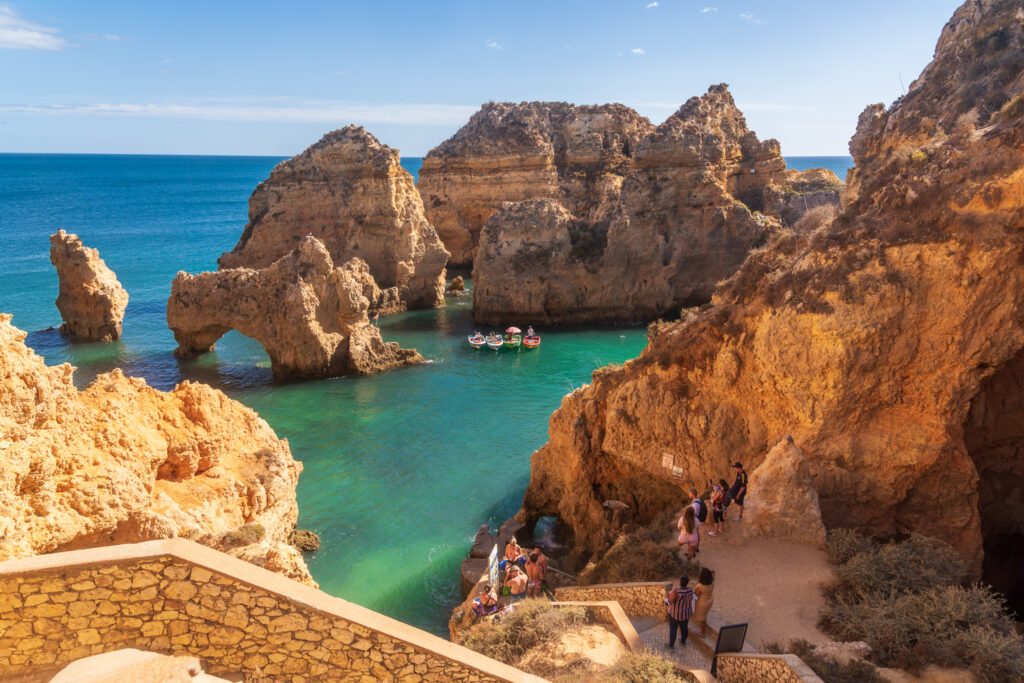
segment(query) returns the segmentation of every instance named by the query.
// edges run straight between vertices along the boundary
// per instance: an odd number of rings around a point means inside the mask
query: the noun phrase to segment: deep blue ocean
[[[646,343],[643,328],[539,330],[545,340],[537,351],[499,354],[469,349],[464,337],[473,331],[469,298],[450,299],[445,309],[405,313],[379,320],[383,337],[419,350],[432,364],[368,377],[284,383],[273,380],[267,356],[258,343],[232,332],[219,342],[216,351],[194,361],[178,361],[172,354],[175,344],[164,317],[171,281],[178,271],[215,270],[217,257],[234,246],[247,220],[247,196],[282,158],[252,157],[0,154],[0,312],[12,313],[14,325],[29,332],[27,343],[50,364],[69,362],[78,368],[75,383],[82,388],[98,374],[118,367],[160,389],[169,389],[185,378],[209,383],[258,411],[291,446],[292,454],[306,466],[298,487],[300,526],[320,533],[324,548],[307,558],[314,576],[326,591],[445,636],[451,608],[460,599],[458,567],[479,524],[499,524],[517,511],[529,476],[529,455],[546,441],[547,421],[565,393],[588,381],[594,368],[635,357]],[[122,340],[112,344],[71,344],[54,329],[61,321],[56,307],[57,277],[48,257],[49,236],[61,227],[80,236],[88,247],[96,247],[130,294]],[[852,161],[847,157],[788,157],[790,168],[827,167],[843,178]],[[408,157],[401,162],[415,176],[422,159]]]

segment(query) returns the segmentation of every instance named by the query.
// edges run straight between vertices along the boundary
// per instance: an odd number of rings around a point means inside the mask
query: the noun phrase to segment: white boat
[[[479,333],[468,337],[468,342],[473,348],[477,349],[481,348],[486,344],[486,340],[484,336]]]
[[[499,335],[489,335],[486,339],[486,343],[488,347],[495,350],[499,350],[503,346],[504,342]]]

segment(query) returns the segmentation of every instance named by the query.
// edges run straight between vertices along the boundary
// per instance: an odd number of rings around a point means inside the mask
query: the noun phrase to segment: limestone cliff
[[[302,153],[277,165],[268,179],[259,184],[249,200],[249,220],[236,247],[219,258],[219,268],[265,268],[297,247],[306,234],[319,238],[337,264],[358,257],[367,263],[375,281],[383,289],[397,287],[399,300],[411,309],[443,305],[444,275],[448,254],[423,212],[423,204],[410,175],[400,164],[399,151],[382,144],[362,127],[350,126],[330,133]]]
[[[25,333],[10,325],[11,315],[0,315],[0,561],[67,549],[176,537],[195,539],[308,583],[313,583],[301,555],[285,542],[297,519],[295,489],[302,466],[293,460],[288,447],[256,413],[207,386],[185,381],[168,393],[149,388],[142,379],[125,377],[119,369],[100,376],[86,389],[78,392],[71,381],[74,368],[67,364],[50,368],[24,344]]]
[[[633,144],[633,156],[616,183],[604,184],[601,197],[588,196],[573,206],[561,201],[567,213],[552,221],[557,212],[541,201],[506,207],[492,216],[483,229],[474,270],[474,318],[481,323],[495,324],[514,319],[546,324],[594,322],[635,323],[678,314],[682,307],[708,301],[717,283],[733,274],[752,249],[762,244],[779,221],[761,213],[772,202],[786,172],[777,141],[761,141],[749,130],[725,85],[715,85],[702,97],[692,98],[660,126]]]
[[[378,329],[370,323],[367,315],[372,297],[382,297],[364,262],[355,258],[337,269],[322,241],[308,235],[289,253],[263,269],[236,268],[192,275],[180,271],[174,280],[167,306],[167,321],[179,345],[176,354],[186,358],[212,350],[217,340],[233,328],[261,343],[267,351],[276,377],[326,377],[347,374],[369,374],[424,361],[415,350],[400,349],[397,343],[383,343]]]
[[[914,530],[950,541],[978,572],[992,539],[1024,535],[1024,436],[1019,413],[1024,400],[1024,273],[1024,8],[1006,0],[969,0],[943,30],[933,62],[890,109],[877,104],[864,110],[850,145],[857,167],[849,174],[842,214],[811,236],[782,233],[765,248],[754,252],[707,306],[660,330],[636,360],[594,373],[593,383],[568,395],[550,420],[550,441],[535,454],[521,518],[532,522],[542,515],[559,515],[573,536],[578,561],[612,542],[600,503],[610,497],[632,505],[640,521],[649,521],[660,511],[677,505],[686,487],[726,476],[731,462],[739,458],[753,472],[773,444],[790,433],[808,461],[826,527],[853,526],[882,537]],[[749,497],[758,498],[760,482],[751,478]],[[1019,560],[1007,570],[1021,583]],[[989,554],[985,574],[999,573]]]
[[[121,338],[122,322],[129,297],[114,273],[99,256],[98,251],[84,246],[80,238],[61,229],[51,237],[50,258],[58,273],[59,292],[56,304],[64,322],[62,329],[71,337],[82,340],[110,342]]]
[[[782,185],[776,189],[768,200],[768,211],[779,217],[783,224],[792,226],[798,223],[799,219],[811,210],[824,206],[840,208],[844,184],[833,171],[821,168],[812,168],[804,171],[787,170]]]
[[[423,198],[426,214],[451,254],[451,266],[472,266],[482,225],[505,203],[538,198],[555,198],[578,217],[597,224],[608,219],[613,206],[606,201],[616,196],[638,141],[654,129],[649,120],[623,105],[579,106],[558,102],[487,103],[453,137],[428,153],[419,172],[418,188]]]

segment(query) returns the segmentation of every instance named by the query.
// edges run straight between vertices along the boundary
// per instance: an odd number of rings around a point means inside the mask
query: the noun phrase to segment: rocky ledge
[[[774,206],[776,193],[785,180],[785,166],[776,140],[760,141],[748,127],[725,85],[715,85],[703,97],[692,98],[662,124],[631,144],[627,161],[600,175],[606,182],[592,184],[590,194],[574,203],[558,198],[505,204],[484,224],[473,271],[475,320],[494,325],[515,317],[545,324],[580,323],[636,323],[678,315],[681,307],[708,302],[717,283],[731,275],[754,247],[761,246],[780,222],[765,212]]]
[[[86,247],[77,235],[67,233],[62,229],[50,237],[50,258],[58,273],[59,292],[56,304],[64,322],[62,330],[74,339],[106,342],[119,340],[122,330],[122,322],[129,297],[127,291],[122,287],[115,274],[100,257],[96,249]]]
[[[732,462],[740,459],[753,473],[783,436],[790,434],[807,462],[825,527],[856,527],[880,538],[916,531],[946,540],[1000,591],[1024,582],[1018,557],[995,549],[1024,537],[1024,420],[1024,242],[1019,234],[1024,219],[1024,15],[1018,1],[969,0],[943,30],[934,59],[901,99],[888,108],[876,104],[863,111],[850,147],[857,166],[849,175],[840,216],[810,235],[783,233],[750,256],[709,305],[661,328],[637,360],[595,372],[592,383],[566,396],[550,421],[550,441],[534,454],[521,520],[530,524],[543,515],[558,515],[573,538],[578,563],[613,542],[601,503],[611,497],[630,505],[640,523],[649,523],[663,510],[676,508],[687,487],[725,476]],[[751,476],[749,499],[765,496],[760,480]]]
[[[350,374],[367,375],[405,365],[421,363],[423,359],[415,350],[401,349],[397,343],[383,343],[379,331],[368,319],[371,298],[381,296],[364,262],[354,258],[337,269],[324,243],[308,235],[289,253],[262,270],[236,268],[197,274],[177,273],[167,305],[167,321],[179,345],[175,354],[187,358],[212,350],[217,340],[232,329],[259,341],[268,353],[275,377],[326,377]]]
[[[67,364],[51,367],[24,345],[25,333],[10,325],[11,315],[0,314],[0,447],[4,466],[0,475],[0,561],[56,551],[174,537],[189,538],[313,585],[302,556],[286,542],[298,518],[295,489],[302,466],[292,458],[289,448],[256,413],[208,386],[184,381],[169,393],[149,388],[143,379],[126,377],[118,370],[102,375],[81,392],[72,383],[73,368]]]
[[[408,308],[426,308],[444,305],[445,266],[449,255],[424,215],[423,204],[410,174],[400,165],[399,151],[382,144],[362,127],[350,126],[329,133],[302,153],[277,165],[249,198],[249,220],[236,247],[219,258],[219,268],[265,268],[297,247],[304,237],[311,234],[322,242],[334,261],[341,264],[357,257],[366,262],[374,279],[382,289],[396,288],[395,298]]]

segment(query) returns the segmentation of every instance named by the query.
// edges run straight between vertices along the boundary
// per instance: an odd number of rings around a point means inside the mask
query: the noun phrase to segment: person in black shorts
[[[747,473],[744,470],[741,462],[736,461],[733,466],[736,471],[736,477],[734,482],[729,491],[729,495],[738,508],[738,516],[734,517],[734,521],[742,520],[743,516],[743,507],[745,495],[747,491],[748,479]]]

